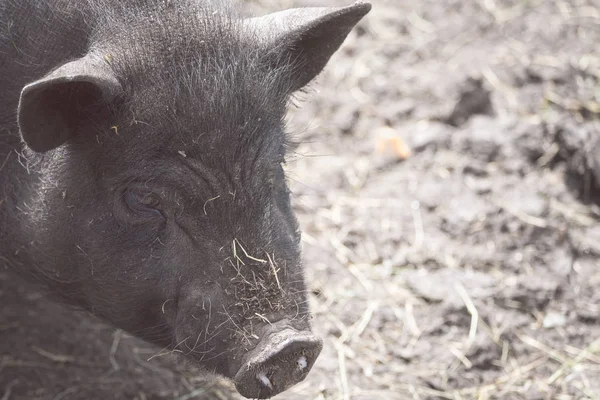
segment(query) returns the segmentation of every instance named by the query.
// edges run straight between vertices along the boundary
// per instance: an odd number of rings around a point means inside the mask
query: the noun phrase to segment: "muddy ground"
[[[600,0],[373,0],[374,9],[351,35],[345,45],[310,91],[298,97],[298,108],[291,111],[290,127],[302,144],[288,165],[295,204],[303,230],[306,268],[316,331],[325,338],[325,348],[308,379],[277,399],[600,399],[600,192],[596,177],[600,177],[600,22]],[[237,399],[226,383],[183,371],[180,362],[81,313],[59,307],[37,292],[0,273],[0,399],[178,399]],[[262,12],[300,5],[345,4],[338,0],[262,1],[247,5]]]

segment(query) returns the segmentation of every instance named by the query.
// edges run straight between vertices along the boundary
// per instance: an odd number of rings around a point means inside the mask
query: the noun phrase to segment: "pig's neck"
[[[22,150],[22,144],[16,124],[3,123],[0,120],[0,214],[6,211],[5,203],[7,198],[14,197],[13,187],[20,185],[21,177],[27,172],[19,162],[19,155]]]
[[[24,217],[23,208],[24,193],[32,188],[32,183],[36,181],[37,171],[26,168],[26,162],[22,154],[22,144],[16,124],[0,124],[0,269],[6,264],[13,264],[17,262],[14,256],[24,243],[21,229]],[[7,265],[11,267],[16,265]]]

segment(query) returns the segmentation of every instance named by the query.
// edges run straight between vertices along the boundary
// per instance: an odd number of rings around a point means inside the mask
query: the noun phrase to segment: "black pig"
[[[70,304],[83,307],[114,325],[155,344],[182,351],[199,366],[233,379],[239,392],[246,397],[269,398],[305,378],[323,346],[310,330],[299,244],[300,234],[291,207],[283,167],[289,142],[283,123],[289,97],[310,82],[322,69],[356,23],[371,9],[369,4],[361,2],[342,8],[299,8],[255,18],[241,18],[221,1],[177,0],[0,0],[0,261],[11,270],[43,285]]]

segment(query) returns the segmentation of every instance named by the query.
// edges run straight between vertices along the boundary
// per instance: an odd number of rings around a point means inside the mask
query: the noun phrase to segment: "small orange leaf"
[[[379,153],[385,153],[390,151],[398,158],[404,160],[412,156],[412,151],[409,146],[397,133],[392,127],[382,127],[379,131],[376,144],[376,151]]]

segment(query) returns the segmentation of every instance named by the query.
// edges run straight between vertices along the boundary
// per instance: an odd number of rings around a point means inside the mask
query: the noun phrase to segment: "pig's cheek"
[[[134,230],[132,236],[134,241],[139,243],[143,243],[149,241],[152,237],[154,235],[148,234],[151,232],[149,232],[145,229],[139,229],[139,228]]]
[[[181,287],[180,296],[177,301],[176,320],[176,336],[182,340],[189,336],[197,337],[199,333],[209,335],[204,340],[216,333],[218,329],[222,324],[222,308],[224,304],[223,291],[216,282],[208,282],[192,281]],[[210,341],[206,341],[203,345],[208,345]]]
[[[145,219],[133,219],[119,207],[115,207],[112,213],[112,216],[121,234],[122,239],[136,244],[139,246],[149,245],[155,241],[161,241],[163,233],[168,222],[165,218],[161,217]]]

